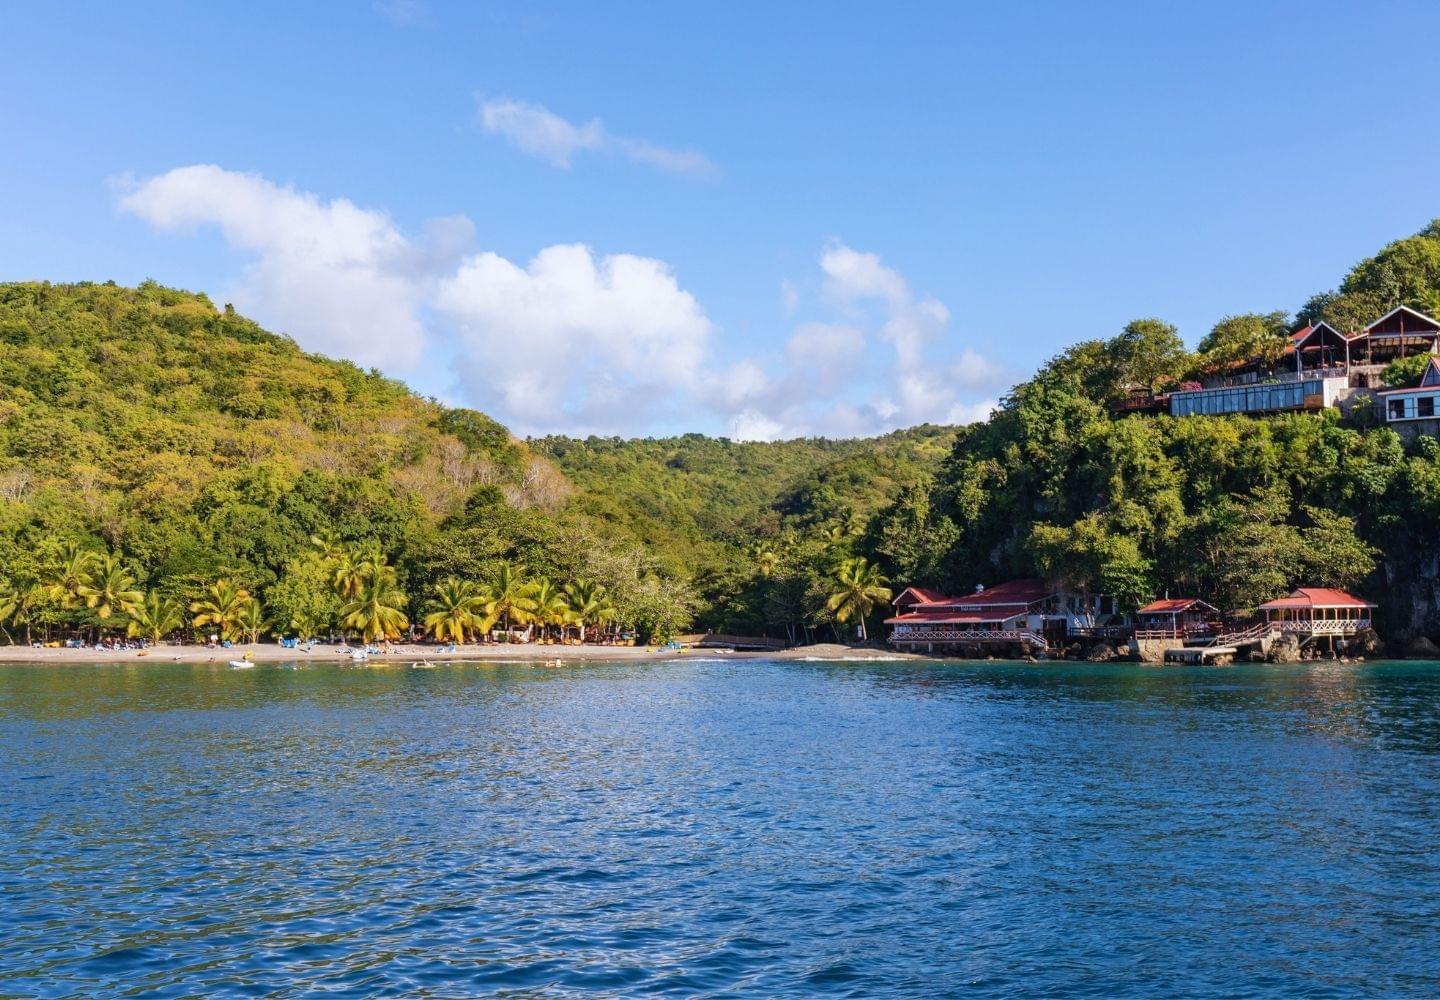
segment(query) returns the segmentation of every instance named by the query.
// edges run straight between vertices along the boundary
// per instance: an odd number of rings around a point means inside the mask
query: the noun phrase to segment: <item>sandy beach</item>
[[[558,661],[565,662],[670,660],[700,657],[785,660],[905,660],[925,657],[870,648],[853,648],[835,644],[819,644],[772,652],[737,652],[725,649],[685,648],[678,650],[649,647],[587,645],[571,646],[515,644],[460,646],[454,653],[432,646],[397,644],[390,651],[371,655],[365,664],[406,663],[425,659],[434,662],[483,661]],[[310,650],[284,648],[268,642],[217,649],[191,645],[159,645],[146,650],[98,651],[92,648],[34,648],[23,646],[0,646],[0,663],[88,664],[106,662],[146,662],[225,663],[247,657],[255,663],[322,662],[349,662],[349,649],[331,645],[316,645]]]

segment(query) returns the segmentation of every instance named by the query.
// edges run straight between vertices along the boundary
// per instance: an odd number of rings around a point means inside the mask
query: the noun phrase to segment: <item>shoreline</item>
[[[962,658],[824,643],[772,651],[738,651],[728,648],[687,647],[677,650],[639,646],[566,646],[514,644],[461,646],[454,653],[415,644],[396,644],[389,653],[372,654],[366,661],[351,661],[349,651],[333,645],[316,645],[312,651],[283,648],[271,642],[214,649],[201,646],[159,645],[146,650],[97,651],[92,648],[36,648],[21,646],[0,646],[0,665],[78,666],[115,663],[148,664],[176,663],[225,665],[250,653],[250,661],[258,665],[295,663],[352,664],[357,667],[412,663],[423,659],[434,663],[523,662],[571,664],[612,662],[681,661],[688,659],[853,662],[1028,662],[993,658]],[[1041,664],[1084,662],[1058,659],[1032,661]],[[1344,663],[1339,658],[1304,661],[1315,663]],[[1111,662],[1141,662],[1120,658]],[[1162,669],[1167,665],[1147,664]]]
[[[426,659],[431,662],[516,661],[611,662],[674,661],[690,658],[796,660],[923,661],[934,657],[866,648],[852,648],[831,643],[772,651],[737,651],[725,648],[672,650],[641,646],[567,646],[516,644],[462,646],[453,652],[421,645],[397,644],[388,652],[371,655],[363,664],[410,663]],[[0,646],[0,664],[15,663],[63,666],[103,663],[223,663],[248,657],[256,664],[299,663],[351,663],[348,651],[332,645],[316,645],[312,651],[284,648],[272,643],[257,643],[216,649],[203,646],[158,645],[145,650],[96,650],[92,648],[37,648],[22,646]]]

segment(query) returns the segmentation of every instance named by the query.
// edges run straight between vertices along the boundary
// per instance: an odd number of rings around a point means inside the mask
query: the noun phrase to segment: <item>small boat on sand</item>
[[[425,659],[424,659],[411,663],[412,669],[435,669],[435,664]]]
[[[249,669],[255,666],[253,662],[241,659],[242,660],[229,660],[229,666],[233,669]]]

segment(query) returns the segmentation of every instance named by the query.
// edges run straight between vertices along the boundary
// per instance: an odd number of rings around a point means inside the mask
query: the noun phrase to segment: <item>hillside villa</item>
[[[1440,354],[1440,321],[1407,306],[1397,307],[1359,331],[1343,333],[1324,321],[1293,332],[1279,360],[1252,359],[1209,370],[1199,381],[1184,383],[1168,393],[1138,392],[1115,406],[1118,412],[1167,412],[1174,416],[1319,410],[1336,406],[1347,412],[1356,399],[1377,396],[1386,402],[1380,409],[1380,420],[1420,420],[1418,405],[1395,411],[1388,405],[1392,392],[1381,391],[1380,374],[1390,362],[1419,354]],[[1434,395],[1418,397],[1432,400],[1440,393],[1440,381]]]
[[[1432,356],[1418,387],[1380,391],[1378,395],[1382,403],[1383,416],[1387,423],[1398,423],[1431,420],[1437,418],[1437,402],[1440,398],[1440,358]]]

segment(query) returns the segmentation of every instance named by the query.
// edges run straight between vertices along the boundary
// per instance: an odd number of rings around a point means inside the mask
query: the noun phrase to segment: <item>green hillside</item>
[[[532,579],[597,582],[606,587],[624,622],[646,629],[735,624],[726,591],[747,572],[756,539],[844,524],[847,538],[946,451],[953,432],[924,427],[871,442],[800,441],[775,444],[741,444],[692,436],[667,441],[543,440],[528,446],[482,413],[443,407],[378,374],[312,354],[199,295],[146,285],[16,283],[0,286],[0,562],[9,591],[32,593],[60,575],[76,548],[116,555],[139,590],[161,592],[188,604],[219,578],[236,582],[267,605],[276,631],[287,631],[295,594],[314,573],[315,538],[378,552],[394,570],[408,618],[423,618],[435,583],[448,576],[482,582],[511,562]],[[32,598],[24,615],[40,626],[93,628],[102,624],[73,592],[68,601]]]
[[[1075,344],[1011,391],[991,420],[960,429],[923,426],[868,440],[741,443],[695,435],[645,440],[551,438],[519,442],[488,416],[422,399],[383,375],[312,354],[201,296],[155,286],[0,284],[0,627],[94,633],[123,627],[140,597],[174,608],[224,598],[270,631],[317,630],[364,618],[384,632],[373,584],[397,620],[420,621],[446,603],[489,609],[478,618],[565,620],[561,586],[580,585],[599,616],[656,636],[695,626],[815,637],[835,624],[825,606],[840,573],[865,574],[864,558],[894,580],[960,588],[1030,573],[1117,595],[1131,605],[1163,592],[1198,594],[1236,612],[1294,585],[1357,587],[1378,600],[1392,636],[1440,635],[1440,443],[1426,436],[1406,444],[1362,407],[1347,425],[1335,411],[1263,417],[1117,416],[1112,404],[1140,390],[1162,390],[1239,361],[1280,357],[1295,326],[1323,318],[1346,330],[1401,303],[1432,312],[1440,303],[1440,225],[1432,225],[1358,263],[1336,288],[1298,307],[1225,317],[1192,349],[1161,319],[1137,319],[1109,338]],[[1420,370],[1406,361],[1386,380],[1414,379]]]
[[[958,589],[1019,575],[1037,575],[1116,595],[1133,604],[1166,593],[1203,596],[1227,610],[1242,611],[1299,585],[1356,588],[1381,604],[1381,630],[1393,641],[1440,634],[1440,441],[1424,435],[1407,444],[1362,406],[1347,424],[1337,411],[1223,417],[1117,416],[1109,405],[1137,388],[1164,388],[1237,359],[1278,357],[1292,328],[1325,318],[1342,330],[1355,330],[1401,304],[1433,313],[1440,304],[1440,224],[1433,224],[1355,265],[1336,291],[1314,296],[1290,320],[1285,311],[1226,317],[1190,353],[1172,329],[1152,319],[1134,322],[1109,340],[1084,341],[1048,362],[1033,378],[1014,388],[991,420],[962,430],[931,490],[910,494],[885,516],[879,551],[894,576]],[[1390,384],[1419,376],[1420,369],[1401,361],[1384,373]]]

